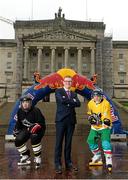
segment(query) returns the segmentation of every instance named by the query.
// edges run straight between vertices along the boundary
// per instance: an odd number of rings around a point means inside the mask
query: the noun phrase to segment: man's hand
[[[111,124],[110,120],[106,118],[105,117],[104,121],[103,121],[105,125],[110,126]]]
[[[30,132],[33,134],[35,134],[39,132],[41,128],[41,125],[37,123],[36,122],[33,126],[32,128],[31,126]]]

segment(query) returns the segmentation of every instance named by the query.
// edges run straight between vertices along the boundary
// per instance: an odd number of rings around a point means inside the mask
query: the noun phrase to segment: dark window
[[[87,68],[87,64],[85,63],[83,63],[83,68],[86,69]]]
[[[74,53],[70,53],[70,56],[73,57],[76,55]]]
[[[47,52],[46,51],[45,56],[49,57],[49,53]]]
[[[58,53],[58,57],[62,57],[62,53]]]
[[[12,53],[10,52],[8,52],[7,57],[10,58],[12,57]]]
[[[121,78],[120,83],[123,84],[125,83],[123,78],[122,80]]]
[[[119,55],[119,59],[123,59],[123,54],[120,53]]]
[[[60,61],[58,64],[58,68],[61,69],[62,67],[62,63]]]
[[[35,58],[37,56],[37,52],[32,52],[32,54]]]
[[[45,64],[45,69],[49,69],[49,64]]]
[[[12,67],[12,62],[7,62],[7,69],[11,69]]]

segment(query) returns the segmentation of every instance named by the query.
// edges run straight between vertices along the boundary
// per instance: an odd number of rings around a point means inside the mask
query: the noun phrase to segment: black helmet
[[[32,101],[32,99],[29,95],[25,95],[21,97],[20,100],[21,102],[26,101]]]
[[[92,97],[97,96],[95,95],[100,96],[102,97],[103,95],[102,91],[99,89],[95,89],[94,91],[93,89],[92,96]]]

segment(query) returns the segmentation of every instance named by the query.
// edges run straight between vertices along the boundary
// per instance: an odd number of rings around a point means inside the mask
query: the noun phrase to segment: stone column
[[[55,71],[55,50],[56,48],[55,47],[51,47],[51,73]]]
[[[95,74],[95,49],[93,48],[91,48],[91,69],[90,73],[91,71],[91,76]]]
[[[66,47],[63,49],[65,49],[64,56],[65,56],[64,59],[64,67],[68,67],[68,49],[70,48]]]
[[[24,60],[24,76],[23,74],[24,80],[27,80],[28,78],[28,65],[29,51],[29,47],[25,47],[25,48],[24,52],[25,50],[24,55],[25,53]]]
[[[22,92],[22,86],[23,72],[23,60],[24,62],[23,55],[23,41],[22,36],[21,36],[17,38],[17,55],[16,70],[16,79],[15,84],[16,82],[15,91],[15,97],[16,99],[20,97]]]
[[[42,48],[38,47],[38,56],[37,69],[38,72],[41,73],[40,70],[41,72],[41,64],[42,52]]]
[[[81,74],[82,74],[82,48],[77,48],[78,50],[78,73]]]

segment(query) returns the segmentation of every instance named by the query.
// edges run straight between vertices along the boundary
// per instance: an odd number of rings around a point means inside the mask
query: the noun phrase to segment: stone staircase
[[[55,134],[55,119],[56,107],[56,103],[54,102],[39,102],[36,106],[40,108],[40,109],[44,115],[46,119],[46,126],[47,126],[46,130],[46,134],[51,135]],[[5,135],[7,131],[9,123],[10,117],[10,115],[12,111],[15,104],[16,103],[9,102],[5,104],[0,108],[0,125],[2,130],[0,131],[0,135]],[[76,112],[77,120],[76,130],[77,134],[82,134],[82,131],[84,134],[85,128],[84,124],[88,124],[87,120],[86,116],[87,117],[86,113],[87,107],[87,103],[81,103],[81,107],[80,108],[76,108]]]
[[[49,102],[51,103],[47,102],[42,102],[44,103],[39,103],[38,102],[37,107],[39,107],[41,111],[42,111],[46,118],[46,122],[49,124],[54,123],[55,119],[56,107],[56,103],[54,102]],[[84,124],[85,122],[85,118],[87,117],[86,114],[87,107],[87,103],[81,103],[81,107],[77,108],[76,109],[77,123],[80,124]]]
[[[9,102],[7,103],[5,103],[0,106],[0,127],[1,131],[0,129],[0,135],[5,135],[7,131],[10,117],[10,115],[12,111],[15,104],[16,103]]]
[[[43,113],[46,119],[46,127],[47,125],[46,134],[49,135],[54,135],[55,133],[55,121],[56,103],[54,102],[42,102],[40,101],[36,106],[40,108],[40,109]],[[77,123],[75,133],[78,135],[84,135],[86,130],[87,133],[88,129],[88,126],[89,124],[87,120],[87,102],[82,102],[80,108],[76,108]],[[12,111],[15,104],[16,103],[9,102],[1,106],[0,109],[0,126],[1,130],[0,131],[0,135],[5,135],[7,131],[9,123],[10,115]],[[121,118],[122,122],[122,126],[123,126],[125,130],[128,130],[128,125],[127,121],[128,113],[123,110],[124,109],[117,107],[119,108],[117,108]]]
[[[55,119],[56,107],[56,103],[54,102],[49,102],[51,103],[44,102],[46,103],[38,103],[37,105],[43,113],[46,119],[46,126],[47,126],[46,130],[46,134],[50,135],[54,135],[55,133]],[[88,124],[86,112],[87,110],[87,103],[81,103],[81,107],[77,108],[76,109],[77,124],[76,127],[75,134],[80,135],[84,134],[86,127],[87,123]]]

